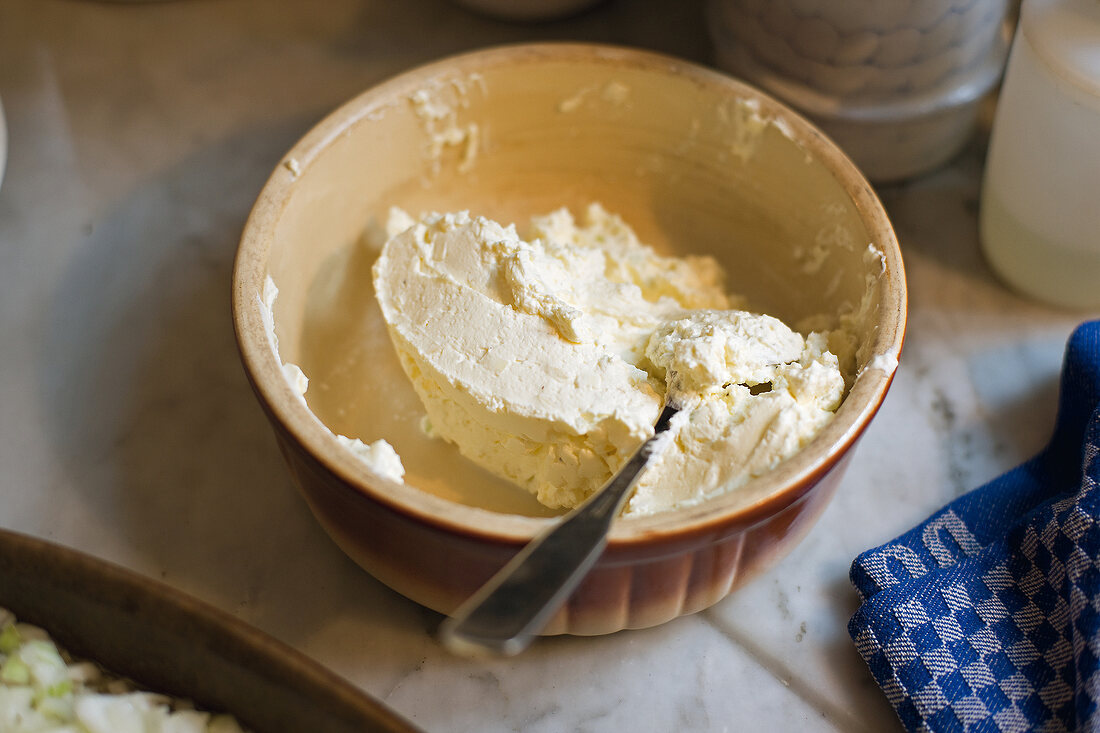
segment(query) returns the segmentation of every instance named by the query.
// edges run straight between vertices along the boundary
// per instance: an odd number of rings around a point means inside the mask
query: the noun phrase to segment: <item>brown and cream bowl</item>
[[[390,206],[413,212],[464,210],[512,223],[565,206],[577,212],[593,201],[623,216],[643,240],[666,254],[711,254],[726,268],[729,290],[743,295],[751,308],[815,328],[838,329],[851,385],[833,420],[803,449],[769,473],[696,506],[617,522],[599,563],[547,628],[548,633],[595,634],[655,625],[713,604],[781,557],[807,532],[834,492],[855,444],[874,416],[892,381],[905,330],[906,294],[901,254],[887,216],[866,180],[836,146],[801,117],[756,89],[714,71],[666,56],[598,45],[546,44],[496,48],[453,57],[400,75],[359,95],[321,121],[279,161],[246,223],[234,271],[233,313],[243,363],[298,487],[318,521],[345,552],[380,581],[427,607],[448,614],[554,518],[529,495],[467,461],[449,444],[425,434],[423,409],[399,363],[372,292],[371,271]],[[406,468],[403,482],[377,474],[337,439],[336,434],[369,442],[384,438],[395,447]]]

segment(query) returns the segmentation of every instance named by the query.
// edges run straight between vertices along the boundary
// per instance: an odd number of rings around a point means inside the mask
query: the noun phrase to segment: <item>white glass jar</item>
[[[983,250],[991,266],[1005,282],[1027,295],[1061,306],[1092,309],[1100,307],[1100,0],[1024,0],[993,126],[982,191],[980,229]]]

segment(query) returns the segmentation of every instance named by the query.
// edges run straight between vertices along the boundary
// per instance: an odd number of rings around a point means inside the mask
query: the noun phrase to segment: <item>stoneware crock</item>
[[[708,607],[776,561],[808,531],[835,490],[855,444],[888,391],[902,343],[907,308],[902,258],[887,215],[865,178],[839,149],[808,122],[767,95],[724,74],[659,54],[597,45],[543,44],[496,48],[449,58],[401,75],[362,93],[326,117],[279,161],[248,219],[237,258],[233,286],[233,313],[243,363],[300,491],[320,524],[349,556],[392,589],[444,614],[452,610],[553,519],[529,497],[465,462],[450,445],[428,438],[421,428],[422,410],[398,363],[373,299],[370,277],[380,227],[391,205],[416,212],[467,210],[511,223],[566,205],[577,211],[593,200],[622,215],[645,241],[666,252],[712,254],[727,268],[730,290],[743,294],[751,306],[795,324],[849,324],[853,336],[852,387],[831,424],[801,452],[765,476],[694,507],[617,523],[598,565],[552,622],[546,633],[599,634],[653,625]],[[369,442],[384,437],[396,447],[407,468],[404,484],[386,480],[341,447],[328,429]],[[311,380],[304,401],[285,376],[281,361],[298,365]]]

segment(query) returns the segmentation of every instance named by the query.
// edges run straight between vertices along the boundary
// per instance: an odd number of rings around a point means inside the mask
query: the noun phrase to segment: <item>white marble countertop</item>
[[[286,641],[373,694],[427,730],[481,731],[762,730],[891,730],[899,725],[846,635],[846,624],[857,602],[846,576],[852,557],[906,529],[952,498],[1027,458],[1042,445],[1053,422],[1061,351],[1071,329],[1090,314],[1060,312],[1023,300],[996,283],[977,250],[976,213],[984,138],[941,172],[881,191],[903,246],[910,286],[909,337],[894,387],[861,444],[835,500],[807,539],[777,567],[711,610],[652,629],[597,638],[552,638],[513,660],[474,663],[445,655],[432,636],[438,617],[391,592],[353,565],[322,532],[291,485],[275,443],[238,363],[229,311],[231,262],[245,217],[268,172],[297,138],[334,106],[387,76],[447,53],[503,42],[565,38],[645,46],[707,63],[710,51],[698,2],[614,1],[570,21],[518,26],[477,17],[440,0],[241,0],[111,3],[70,0],[1,0],[0,5],[0,92],[9,132],[8,164],[0,195],[0,524],[98,555],[188,591]]]

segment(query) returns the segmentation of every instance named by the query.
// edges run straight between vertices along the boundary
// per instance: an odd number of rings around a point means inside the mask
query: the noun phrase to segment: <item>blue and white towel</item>
[[[1051,442],[1037,457],[949,504],[922,524],[887,544],[858,556],[850,575],[864,602],[849,623],[849,634],[908,730],[955,731],[1100,731],[1100,408],[1100,321],[1081,325],[1071,337],[1065,354],[1058,419]]]

